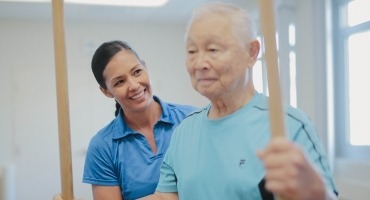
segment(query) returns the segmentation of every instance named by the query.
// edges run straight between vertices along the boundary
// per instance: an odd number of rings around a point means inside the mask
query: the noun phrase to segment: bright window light
[[[296,34],[295,33],[295,25],[293,24],[289,24],[289,42],[290,46],[295,46],[295,41],[296,43],[295,38]]]
[[[261,60],[257,60],[253,68],[253,81],[255,88],[258,92],[262,93],[264,92],[263,85],[263,73]]]
[[[353,1],[349,2],[348,7],[348,25],[350,26],[354,26],[359,24],[370,20],[370,11],[369,13],[370,1],[368,0],[355,0],[357,1]]]
[[[85,4],[103,5],[107,5],[126,6],[141,6],[146,7],[144,6],[153,7],[160,6],[164,5],[167,1],[168,0],[65,0],[66,3]]]
[[[365,114],[370,112],[370,94],[367,88],[370,84],[370,79],[369,81],[370,73],[370,62],[368,54],[370,51],[370,31],[359,33],[350,36],[348,41],[349,65],[349,98],[350,132],[350,141],[351,145],[370,145],[370,126],[368,126],[368,119]]]
[[[289,64],[290,64],[289,68],[290,72],[290,103],[293,107],[297,107],[297,93],[296,84],[297,86],[296,79],[296,55],[294,51],[290,51],[289,56],[289,60],[290,60]]]
[[[65,3],[74,4],[81,4],[98,5],[119,6],[129,6],[148,7],[157,7],[162,6],[167,3],[168,0],[64,0]],[[51,2],[51,0],[0,0],[0,1],[15,2],[27,2],[34,3]]]

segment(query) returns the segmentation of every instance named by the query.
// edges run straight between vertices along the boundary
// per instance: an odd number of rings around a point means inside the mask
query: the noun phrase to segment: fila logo
[[[243,159],[240,159],[239,166],[240,168],[244,168],[245,166],[245,161],[247,160]]]

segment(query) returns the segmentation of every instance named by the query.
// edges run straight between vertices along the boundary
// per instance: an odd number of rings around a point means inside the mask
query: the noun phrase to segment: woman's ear
[[[99,87],[100,89],[104,95],[110,98],[113,98],[113,96],[109,91],[109,90],[104,88],[100,86]]]

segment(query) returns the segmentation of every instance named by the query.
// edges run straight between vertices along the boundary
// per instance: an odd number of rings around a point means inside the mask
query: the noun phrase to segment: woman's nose
[[[130,91],[134,91],[139,89],[140,85],[137,81],[132,80],[130,81],[129,82],[129,89]]]

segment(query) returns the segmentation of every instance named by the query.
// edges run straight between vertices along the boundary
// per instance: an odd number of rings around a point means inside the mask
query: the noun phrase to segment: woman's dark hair
[[[130,52],[136,56],[140,62],[144,63],[143,62],[139,57],[137,53],[131,47],[128,43],[123,41],[115,40],[116,41],[112,41],[106,42],[99,46],[95,52],[92,58],[91,64],[91,68],[95,78],[98,83],[102,88],[107,89],[107,88],[103,74],[104,70],[105,70],[106,66],[115,55],[119,52],[125,50]],[[120,108],[121,108],[120,104],[116,101],[116,107],[115,116],[117,116]]]

